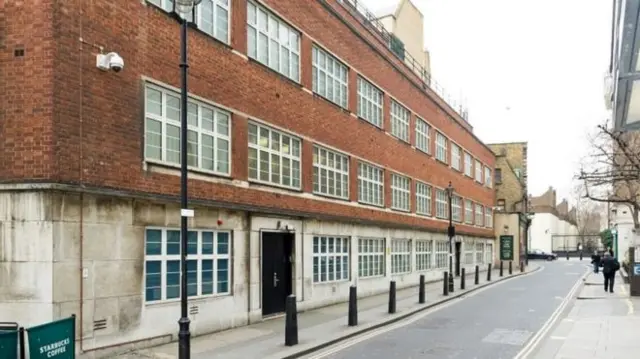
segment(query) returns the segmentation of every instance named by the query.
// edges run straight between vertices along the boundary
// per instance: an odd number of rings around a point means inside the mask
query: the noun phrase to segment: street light
[[[450,181],[446,191],[448,197],[449,223],[448,231],[449,241],[449,263],[448,290],[450,293],[454,291],[453,266],[453,239],[455,235],[455,228],[452,221],[452,200],[454,189]]]
[[[187,71],[188,67],[187,54],[187,45],[188,15],[193,13],[195,6],[199,4],[202,0],[174,0],[173,14],[176,19],[181,22],[180,66],[181,72],[181,135],[180,139],[181,187],[181,255],[180,259],[181,271],[180,293],[181,303],[181,316],[178,322],[179,326],[179,359],[190,359],[190,321],[188,314],[187,273],[186,268],[187,264],[188,218],[194,215],[193,211],[188,209],[188,185],[188,162],[187,130],[188,124],[187,119],[188,113],[187,109],[188,105]]]

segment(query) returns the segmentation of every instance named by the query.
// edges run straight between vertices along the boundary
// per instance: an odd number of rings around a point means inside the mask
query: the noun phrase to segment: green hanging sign
[[[26,329],[28,335],[29,359],[71,359],[75,358],[75,316]]]

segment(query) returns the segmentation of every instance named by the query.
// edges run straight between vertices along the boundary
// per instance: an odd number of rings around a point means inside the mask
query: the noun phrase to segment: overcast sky
[[[476,133],[485,143],[527,141],[529,145],[528,171],[530,194],[540,195],[550,186],[557,188],[558,202],[563,197],[571,197],[571,191],[581,158],[589,149],[588,134],[594,132],[595,126],[605,121],[609,115],[604,106],[603,83],[609,64],[611,0],[411,0],[423,12],[425,24],[425,44],[430,52],[433,77],[453,93],[463,94],[470,109],[470,121]],[[400,0],[361,0],[372,10],[396,3]]]

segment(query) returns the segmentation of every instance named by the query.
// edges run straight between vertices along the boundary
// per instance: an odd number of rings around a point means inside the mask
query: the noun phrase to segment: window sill
[[[190,304],[204,303],[209,301],[213,301],[220,300],[226,298],[232,298],[233,296],[231,292],[227,293],[221,294],[202,296],[194,297],[187,297]],[[172,306],[180,303],[180,298],[175,298],[167,300],[162,300],[150,302],[145,302],[145,308],[150,308],[168,306]]]
[[[384,204],[379,204],[381,205],[375,204],[359,201],[358,199],[357,203],[364,206],[376,208],[381,209],[385,209],[385,208]]]
[[[348,202],[350,202],[349,196],[345,197],[333,196],[334,195],[325,194],[314,191],[312,191],[312,194],[319,197],[336,200]]]
[[[174,170],[178,171],[177,173],[169,172],[165,172],[166,174],[181,175],[180,171],[181,169],[180,164],[176,164],[167,162],[150,159],[145,159],[143,163],[146,170],[153,170],[157,168],[159,169]],[[232,178],[230,173],[228,174],[216,172],[205,170],[195,167],[188,167],[188,172],[204,176],[221,178],[222,179],[231,180]]]
[[[350,114],[350,111],[346,108],[339,104],[331,100],[320,94],[319,94],[312,90],[312,94],[314,99],[319,99],[323,101],[324,102],[326,102],[337,109],[346,114]]]
[[[449,167],[449,164],[447,162],[437,158],[434,159],[439,163],[448,167]]]
[[[249,63],[257,64],[260,67],[275,75],[281,79],[295,86],[300,89],[304,88],[302,84],[298,81],[294,80],[264,64],[258,60],[248,55],[247,55]]]
[[[283,185],[280,185],[265,181],[254,179],[249,178],[248,181],[251,186],[251,184],[258,185],[272,188],[276,188],[278,189],[291,191],[299,193],[303,193],[303,191],[302,187],[291,187]]]
[[[357,119],[363,121],[367,124],[374,127],[375,128],[381,131],[384,131],[384,129],[380,124],[380,126],[356,114]]]
[[[385,278],[385,276],[384,274],[380,274],[382,275],[368,276],[364,277],[359,275],[358,278],[358,280],[365,280],[376,279]]]
[[[341,280],[326,281],[318,282],[313,282],[313,286],[328,286],[332,285],[349,283],[350,281],[350,279],[345,279]]]
[[[412,213],[410,209],[400,209],[402,208],[391,207],[390,209],[393,211],[403,213]]]

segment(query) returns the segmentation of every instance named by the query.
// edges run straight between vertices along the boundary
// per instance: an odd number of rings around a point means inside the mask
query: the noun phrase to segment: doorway
[[[292,259],[295,234],[291,233],[269,232],[262,232],[262,251],[261,255],[262,259],[262,312],[263,316],[267,316],[284,312],[286,300],[287,296],[292,293]]]
[[[456,276],[460,276],[461,270],[461,247],[462,243],[460,242],[455,242],[455,274]]]

